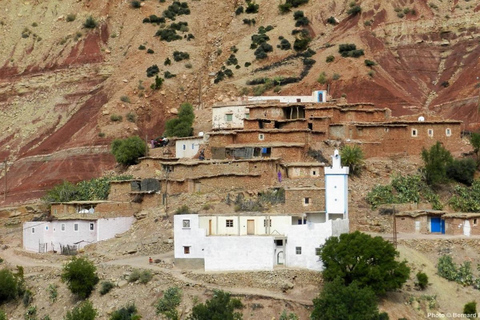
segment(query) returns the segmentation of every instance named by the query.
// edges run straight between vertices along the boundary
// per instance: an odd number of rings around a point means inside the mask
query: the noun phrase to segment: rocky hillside
[[[196,107],[196,132],[210,129],[210,106],[215,102],[233,100],[243,94],[309,94],[315,89],[328,89],[332,99],[343,97],[349,102],[371,102],[380,107],[390,107],[395,115],[432,112],[448,118],[463,120],[465,130],[476,130],[480,125],[478,118],[479,72],[476,72],[480,52],[478,27],[480,2],[459,0],[422,2],[407,0],[382,2],[366,0],[353,4],[349,1],[311,1],[285,14],[279,13],[278,2],[257,0],[258,13],[246,13],[247,3],[240,1],[187,0],[181,15],[151,22],[152,14],[160,19],[165,11],[174,12],[171,1],[144,0],[135,8],[131,1],[119,0],[36,0],[24,1],[4,0],[0,15],[0,160],[8,160],[7,197],[2,206],[37,198],[47,189],[62,180],[76,181],[97,176],[114,167],[114,161],[108,150],[113,138],[132,135],[151,138],[162,134],[165,120],[174,115],[180,102],[189,101]],[[264,27],[269,38],[264,46],[267,57],[252,48],[252,35],[260,35],[259,27]],[[146,69],[156,64],[164,83],[159,90],[150,89],[155,77],[147,77]],[[340,56],[340,44],[353,44],[365,54],[357,58]],[[292,49],[296,40],[308,39],[313,55],[308,58]],[[275,85],[248,85],[250,80],[270,78]],[[83,25],[90,15],[98,25],[89,29]],[[5,184],[5,170],[1,170],[1,193]],[[173,38],[173,29],[179,39],[169,42],[160,38]],[[293,12],[302,10],[309,23]],[[188,53],[188,59],[180,60],[182,53]],[[366,67],[365,60],[373,61],[373,65]],[[356,5],[362,10],[352,15]],[[222,81],[218,71],[227,74]],[[167,33],[158,32],[163,26]],[[165,64],[168,57],[172,64]]]

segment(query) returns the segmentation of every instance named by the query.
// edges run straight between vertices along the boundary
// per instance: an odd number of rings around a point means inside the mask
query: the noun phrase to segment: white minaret
[[[332,167],[324,167],[325,177],[325,194],[326,218],[327,220],[339,218],[348,219],[348,181],[349,167],[341,167],[341,158],[337,149],[335,150],[332,159]]]

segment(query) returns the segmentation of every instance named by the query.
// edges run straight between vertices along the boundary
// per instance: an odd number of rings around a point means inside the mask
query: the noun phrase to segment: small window
[[[65,229],[66,227],[64,223],[62,223],[61,226],[61,231],[65,231]]]
[[[186,146],[187,145],[183,144],[183,150],[186,150]]]
[[[249,119],[250,118],[250,114],[249,113],[245,113],[245,119]]]
[[[49,229],[49,227],[47,226],[45,226],[45,230],[48,231]]]
[[[272,220],[270,219],[266,220],[268,219],[264,219],[264,227],[266,227],[267,225],[267,221],[269,221],[268,225],[270,228],[272,225]]]
[[[302,253],[302,248],[300,247],[296,247],[295,251],[296,249],[296,253],[297,255],[301,255]]]
[[[448,128],[446,130],[446,135],[447,137],[451,136],[451,130],[452,129]]]
[[[233,219],[227,219],[226,222],[226,227],[233,227]]]
[[[233,114],[226,114],[226,121],[230,122],[231,121],[233,120]]]
[[[315,248],[315,254],[316,256],[320,256],[321,254],[321,248]]]
[[[31,229],[31,233],[34,234],[35,233],[35,229],[33,226]]]
[[[263,141],[265,137],[264,138],[264,134],[259,134],[258,137],[259,140]]]
[[[190,246],[185,246],[183,247],[184,249],[184,254],[190,254]]]
[[[473,221],[473,224],[476,225],[477,225],[477,221],[476,217]]]
[[[412,137],[417,137],[418,136],[418,132],[417,129],[412,129],[411,133]]]
[[[192,142],[191,149],[194,150],[195,146],[194,142],[193,144]]]
[[[183,228],[190,228],[190,220],[183,220]]]
[[[283,246],[283,240],[281,239],[276,239],[278,240],[274,240],[275,245],[278,246]]]
[[[78,223],[75,223],[74,226],[74,231],[78,231],[79,230],[79,226]]]
[[[312,176],[317,176],[317,171],[316,170],[312,170]]]
[[[305,197],[303,203],[304,201],[304,205],[310,205],[311,203],[311,198],[307,197]]]
[[[389,128],[384,128],[385,133],[386,132],[389,132]]]
[[[93,231],[94,229],[94,223],[90,223],[89,226],[90,231]]]
[[[428,135],[429,137],[433,137],[433,129],[428,129]]]

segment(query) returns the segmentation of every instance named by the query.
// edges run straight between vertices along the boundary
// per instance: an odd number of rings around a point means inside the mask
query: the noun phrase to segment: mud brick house
[[[445,233],[445,222],[441,217],[447,213],[445,211],[437,210],[413,210],[411,211],[407,211],[396,213],[396,224],[397,232],[406,233],[420,233],[424,234],[433,233]]]
[[[174,250],[176,265],[186,267],[203,268],[207,271],[240,270],[271,270],[277,265],[285,265],[291,267],[299,267],[314,270],[322,270],[323,265],[318,256],[318,250],[327,238],[349,232],[348,205],[348,167],[341,167],[341,160],[337,150],[332,158],[332,167],[324,167],[325,191],[321,188],[308,188],[319,192],[301,205],[296,203],[296,207],[304,208],[304,210],[291,211],[287,214],[250,213],[202,215],[195,214],[175,215],[174,220]],[[308,209],[320,209],[320,203],[323,209],[314,211]],[[310,207],[314,203],[319,205]]]
[[[466,236],[475,235],[480,235],[480,213],[460,213],[448,213],[442,216],[442,218],[445,222],[445,234],[454,235],[462,235]]]
[[[389,108],[376,108],[371,103],[337,104],[332,102],[297,99],[292,96],[283,98],[275,97],[260,97],[257,104],[253,104],[251,99],[238,103],[241,110],[238,114],[248,115],[243,118],[243,129],[240,121],[229,127],[219,122],[218,118],[211,119],[218,131],[208,135],[209,156],[218,159],[228,158],[227,149],[236,149],[235,145],[251,144],[250,148],[270,148],[265,144],[270,144],[271,151],[278,143],[295,144],[297,153],[284,161],[305,161],[309,157],[302,156],[311,149],[318,150],[324,149],[324,141],[334,140],[345,143],[360,145],[367,157],[402,155],[419,155],[423,148],[427,148],[439,141],[453,153],[458,152],[461,145],[461,121],[421,117],[400,118],[392,117]],[[228,114],[234,105],[215,107],[217,114]],[[269,152],[246,153],[251,157],[260,157],[269,156]],[[276,151],[275,156],[283,157]]]

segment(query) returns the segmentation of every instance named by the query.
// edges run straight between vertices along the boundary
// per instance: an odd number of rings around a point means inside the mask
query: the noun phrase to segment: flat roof
[[[325,163],[321,162],[291,162],[287,163],[282,163],[281,165],[285,167],[325,167],[326,165]]]
[[[427,215],[432,215],[441,216],[447,213],[445,212],[447,211],[439,210],[412,210],[410,211],[405,211],[397,213],[394,215],[401,217],[409,216],[412,217],[417,217]]]
[[[262,143],[256,143],[238,144],[234,144],[226,145],[225,148],[230,149],[240,148],[249,147],[303,147],[306,145],[303,143],[295,143],[275,142],[266,142]]]

